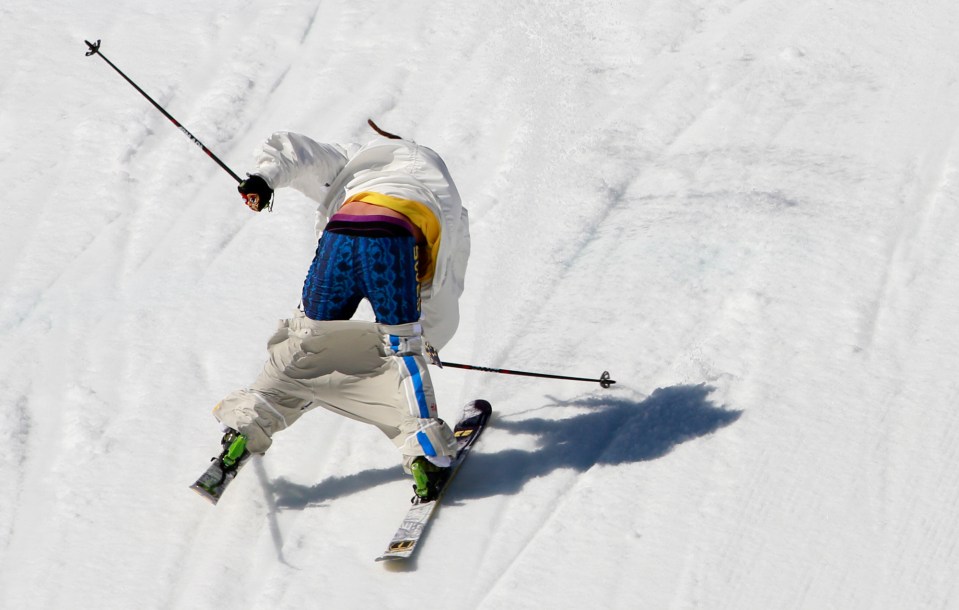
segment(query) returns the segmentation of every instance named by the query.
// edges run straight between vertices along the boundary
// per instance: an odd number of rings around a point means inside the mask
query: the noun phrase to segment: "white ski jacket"
[[[319,203],[316,213],[316,229],[318,238],[332,215],[347,201],[363,201],[391,208],[407,215],[425,234],[431,256],[427,273],[421,282],[421,322],[425,338],[438,350],[451,339],[459,323],[458,301],[464,289],[464,279],[470,248],[468,211],[463,205],[445,164],[435,151],[405,140],[391,139],[378,140],[363,146],[319,143],[303,135],[289,132],[276,132],[256,151],[256,166],[250,173],[262,176],[271,188],[292,187]]]

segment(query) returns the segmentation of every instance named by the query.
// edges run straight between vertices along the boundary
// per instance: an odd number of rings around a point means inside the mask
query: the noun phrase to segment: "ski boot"
[[[411,501],[414,505],[437,500],[449,476],[450,469],[435,465],[422,455],[414,459],[410,465],[410,469],[414,479],[413,489],[415,494]]]

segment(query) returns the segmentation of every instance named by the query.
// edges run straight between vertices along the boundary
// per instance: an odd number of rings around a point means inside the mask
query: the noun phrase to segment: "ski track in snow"
[[[946,608],[958,604],[959,530],[950,517],[959,498],[955,367],[959,254],[956,31],[959,9],[945,0],[916,5],[740,0],[472,4],[453,7],[335,2],[137,5],[130,3],[48,7],[12,0],[0,8],[0,36],[13,49],[0,69],[0,173],[9,192],[0,231],[0,415],[5,502],[0,502],[0,608],[419,608],[422,590],[466,608]],[[442,153],[471,212],[473,250],[459,334],[442,355],[452,361],[589,376],[611,370],[613,389],[447,370],[434,372],[443,417],[476,396],[491,400],[495,415],[411,563],[374,565],[403,511],[409,484],[380,433],[326,413],[310,413],[254,463],[215,509],[186,489],[218,447],[219,431],[208,411],[220,397],[254,378],[276,320],[291,311],[315,246],[311,201],[281,190],[274,214],[253,216],[239,203],[234,183],[99,58],[83,56],[85,40],[103,38],[102,51],[241,176],[256,142],[283,128],[331,141],[369,140],[366,117]]]

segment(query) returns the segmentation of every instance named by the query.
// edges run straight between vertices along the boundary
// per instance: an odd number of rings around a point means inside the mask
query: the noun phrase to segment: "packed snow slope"
[[[959,6],[953,1],[634,0],[464,3],[250,0],[239,2],[5,2],[0,9],[0,179],[4,193],[0,229],[0,607],[12,609],[559,608],[959,608],[959,441],[959,207]],[[497,413],[413,561],[399,567],[374,563],[404,511],[411,492],[392,445],[373,429],[319,410],[280,435],[269,455],[254,461],[215,508],[187,489],[218,449],[219,429],[209,411],[223,395],[255,378],[276,320],[291,314],[315,246],[311,202],[289,189],[278,193],[274,212],[254,215],[241,204],[233,181],[98,57],[85,57],[85,40],[103,39],[102,51],[239,174],[250,168],[252,148],[276,129],[302,131],[322,141],[363,142],[374,138],[366,118],[442,153],[472,214],[473,250],[459,333],[442,355],[449,361],[593,377],[610,370],[615,387],[450,370],[434,371],[443,417],[453,420],[468,399],[487,397]]]

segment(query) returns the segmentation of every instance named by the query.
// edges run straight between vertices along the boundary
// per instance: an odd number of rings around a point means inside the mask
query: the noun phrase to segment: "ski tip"
[[[492,409],[491,404],[487,400],[481,399],[477,399],[471,402],[473,407],[477,409],[486,413],[491,413]]]
[[[216,505],[219,499],[219,498],[212,495],[208,491],[197,484],[194,484],[189,487],[194,491],[200,496],[210,502],[211,504]]]

